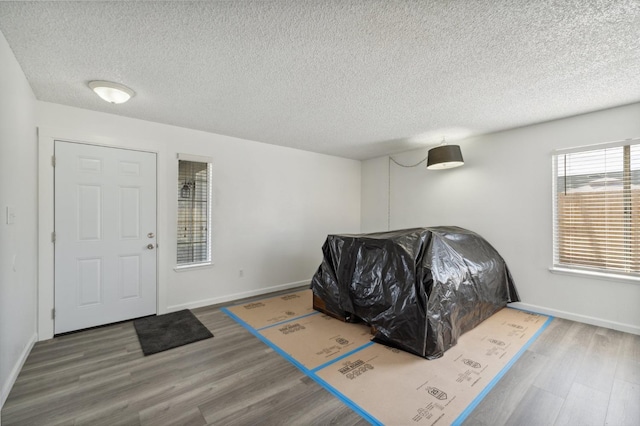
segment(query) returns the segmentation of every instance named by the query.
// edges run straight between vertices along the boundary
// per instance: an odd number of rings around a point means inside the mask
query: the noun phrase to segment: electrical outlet
[[[244,275],[244,273],[243,269],[239,269],[239,276],[241,279]]]

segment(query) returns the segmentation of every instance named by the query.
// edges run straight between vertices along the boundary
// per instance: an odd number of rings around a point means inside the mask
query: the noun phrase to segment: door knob
[[[149,238],[153,238],[154,237],[154,233],[151,232],[147,234],[148,239]]]
[[[152,248],[153,250],[155,246],[154,245],[154,244],[151,243],[147,245],[147,248],[151,250]]]

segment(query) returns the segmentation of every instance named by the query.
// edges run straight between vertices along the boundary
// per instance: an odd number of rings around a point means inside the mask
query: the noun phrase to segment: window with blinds
[[[604,148],[573,150],[555,154],[553,159],[554,169],[554,267],[610,273],[618,275],[640,277],[640,139],[608,145]]]
[[[177,197],[178,201],[177,224],[177,266],[190,266],[202,264],[209,264],[211,260],[210,228],[211,218],[210,193],[211,181],[211,166],[209,162],[191,161],[179,159],[178,170]]]

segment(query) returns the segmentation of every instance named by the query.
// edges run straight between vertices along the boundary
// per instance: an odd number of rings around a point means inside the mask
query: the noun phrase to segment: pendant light
[[[428,153],[427,169],[434,170],[446,169],[458,167],[463,165],[464,161],[462,156],[460,147],[457,145],[447,145],[443,137],[442,144],[429,150]]]

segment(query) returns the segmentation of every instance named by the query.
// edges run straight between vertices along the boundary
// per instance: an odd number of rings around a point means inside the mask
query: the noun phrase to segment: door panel
[[[57,141],[55,145],[56,166],[54,187],[55,191],[55,333],[61,333],[148,315],[156,313],[156,155],[151,153]]]
[[[122,299],[140,297],[140,256],[136,255],[131,255],[127,256],[119,256],[119,282],[120,292],[119,297]]]
[[[119,203],[120,207],[119,211],[120,235],[120,239],[140,239],[140,234],[139,230],[140,222],[140,188],[121,187],[119,190]]]
[[[101,240],[102,232],[101,233],[102,223],[101,215],[102,211],[102,187],[94,185],[78,185],[78,193],[77,198],[78,210],[77,214],[78,218],[78,232],[77,239],[83,241],[97,241]]]
[[[77,259],[77,277],[75,277],[79,292],[79,306],[81,307],[98,304],[102,303],[102,259],[100,258],[88,259]]]

